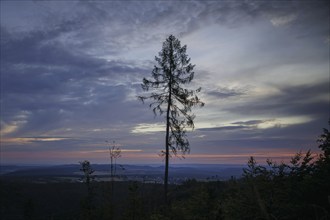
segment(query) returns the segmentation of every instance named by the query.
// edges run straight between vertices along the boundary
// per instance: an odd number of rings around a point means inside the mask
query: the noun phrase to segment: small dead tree
[[[92,219],[91,214],[92,214],[93,204],[93,188],[91,184],[95,177],[93,174],[96,171],[94,170],[93,170],[89,161],[88,160],[84,160],[84,161],[79,162],[81,166],[80,171],[82,171],[84,175],[82,179],[83,183],[84,181],[87,187],[87,197],[83,200],[82,204],[83,204],[84,215],[84,219]]]
[[[121,157],[121,151],[120,147],[116,147],[115,142],[116,141],[113,141],[113,145],[111,147],[109,143],[109,148],[110,163],[111,167],[110,168],[110,175],[112,179],[116,175],[117,167],[116,169],[117,163],[117,159]],[[109,141],[105,141],[108,143],[110,142]]]

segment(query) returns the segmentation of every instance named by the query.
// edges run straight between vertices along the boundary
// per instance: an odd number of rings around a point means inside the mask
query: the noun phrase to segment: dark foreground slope
[[[92,184],[93,190],[93,196],[90,217],[87,213],[88,211],[86,206],[87,190],[84,183],[36,183],[28,181],[10,180],[10,181],[1,179],[1,219],[80,219],[163,219],[168,214],[164,212],[163,184],[151,184],[139,182],[104,182],[95,182]],[[202,211],[212,201],[219,197],[226,183],[222,182],[213,182],[207,183],[190,180],[181,185],[171,185],[169,198],[175,212],[181,213],[184,210],[175,210],[186,202],[193,208],[199,204],[190,204],[190,202],[205,203],[200,207],[198,212],[205,213],[209,210],[216,207],[213,205]],[[180,219],[181,214],[175,219]],[[204,198],[204,192],[207,197]],[[214,199],[208,197],[210,196],[214,197]]]
[[[47,181],[35,181],[35,178],[42,178],[42,176],[31,176],[27,178],[23,175],[13,175],[16,171],[10,172],[0,178],[1,201],[0,205],[1,219],[84,219],[101,219],[166,220],[217,220],[224,219],[233,220],[237,219],[316,220],[325,220],[330,219],[330,132],[326,128],[318,141],[321,152],[317,157],[313,157],[310,151],[293,155],[292,159],[289,164],[267,161],[267,166],[261,166],[251,157],[243,171],[243,176],[237,179],[233,177],[228,180],[199,181],[188,179],[179,184],[171,184],[169,189],[168,202],[164,203],[163,185],[146,181],[95,181],[88,184],[84,182]]]
[[[298,162],[294,164],[271,164],[267,167],[260,166],[251,158],[242,178],[219,181],[202,182],[194,180],[186,180],[180,185],[171,184],[169,191],[169,204],[165,207],[162,184],[132,181],[110,182],[91,182],[92,192],[89,198],[86,184],[82,182],[48,182],[44,183],[31,181],[24,178],[1,178],[0,186],[1,194],[1,219],[62,219],[117,219],[174,220],[190,220],[251,219],[309,219],[330,219],[330,190],[329,183],[330,179],[329,164],[325,162],[319,163],[310,162],[308,155],[296,157]]]

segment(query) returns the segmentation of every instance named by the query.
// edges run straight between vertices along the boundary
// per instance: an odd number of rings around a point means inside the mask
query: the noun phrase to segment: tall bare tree
[[[151,100],[149,106],[153,111],[155,115],[161,115],[165,113],[166,128],[165,147],[165,151],[161,152],[165,155],[165,169],[164,182],[165,198],[167,201],[168,181],[169,158],[171,154],[177,156],[178,153],[184,154],[189,152],[189,142],[186,135],[186,128],[194,128],[194,122],[195,115],[191,113],[192,107],[205,105],[200,100],[197,95],[202,89],[191,90],[183,87],[184,84],[188,84],[193,80],[194,76],[193,70],[195,66],[190,63],[190,59],[186,53],[187,46],[185,45],[181,47],[180,41],[174,36],[170,35],[163,44],[162,49],[159,53],[159,57],[156,56],[155,59],[158,65],[155,65],[152,74],[151,79],[144,78],[141,86],[143,90],[148,92],[148,95],[137,97],[144,103],[146,99]]]

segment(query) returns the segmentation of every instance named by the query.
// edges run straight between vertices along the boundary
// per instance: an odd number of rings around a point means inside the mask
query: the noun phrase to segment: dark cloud
[[[278,88],[281,93],[268,95],[262,98],[258,98],[257,100],[251,101],[242,105],[238,104],[238,106],[228,108],[224,108],[228,111],[246,115],[266,115],[270,112],[276,112],[276,114],[284,116],[296,116],[294,115],[317,117],[317,118],[321,117],[322,118],[329,117],[329,100],[325,99],[327,98],[329,93],[329,82],[323,82],[316,84],[310,84],[294,86],[281,86]]]
[[[125,101],[129,91],[126,87],[132,87],[131,83],[137,80],[146,70],[136,64],[118,60],[110,61],[80,52],[76,47],[59,42],[54,42],[55,38],[72,30],[74,25],[69,22],[58,27],[42,31],[38,30],[16,36],[1,25],[1,103],[3,107],[1,112],[2,120],[7,123],[17,123],[17,116],[24,112],[28,113],[18,129],[12,135],[40,134],[61,128],[80,127],[102,127],[106,124],[116,123],[121,120],[123,113],[132,110],[135,106]]]
[[[190,141],[194,152],[212,152],[216,149],[223,154],[230,153],[242,153],[246,152],[251,153],[257,153],[260,151],[267,151],[271,152],[273,151],[284,152],[289,151],[293,152],[292,155],[296,152],[303,151],[310,149],[314,152],[317,152],[317,147],[318,145],[316,141],[322,132],[321,126],[327,127],[327,121],[319,119],[301,124],[295,124],[283,126],[280,125],[261,129],[252,126],[259,123],[259,120],[246,121],[246,125],[235,126],[236,122],[232,123],[232,126],[227,126],[212,128],[198,129],[198,134],[206,136],[203,138],[195,138]],[[196,146],[203,146],[202,150]]]
[[[203,131],[224,131],[239,130],[246,128],[246,126],[221,126],[219,127],[203,128],[198,129],[196,130]]]

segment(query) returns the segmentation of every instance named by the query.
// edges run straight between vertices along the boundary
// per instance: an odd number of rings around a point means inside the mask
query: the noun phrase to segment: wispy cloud
[[[163,124],[159,124],[157,123],[153,124],[141,123],[143,124],[139,124],[134,127],[131,132],[134,134],[141,134],[145,133],[145,134],[157,132],[164,132],[165,130],[165,125]]]
[[[246,91],[241,89],[227,88],[223,87],[225,88],[218,88],[218,89],[207,92],[207,94],[213,96],[217,98],[223,99],[232,97],[241,96],[247,93],[246,92]]]
[[[92,154],[97,153],[108,154],[109,152],[109,150],[90,150],[88,151],[80,151],[77,153],[84,154]],[[126,153],[130,153],[141,152],[144,150],[140,149],[120,149],[121,152]]]
[[[289,24],[293,22],[297,19],[297,15],[293,14],[291,14],[287,15],[278,17],[275,17],[270,20],[273,25],[277,27],[284,26]]]

